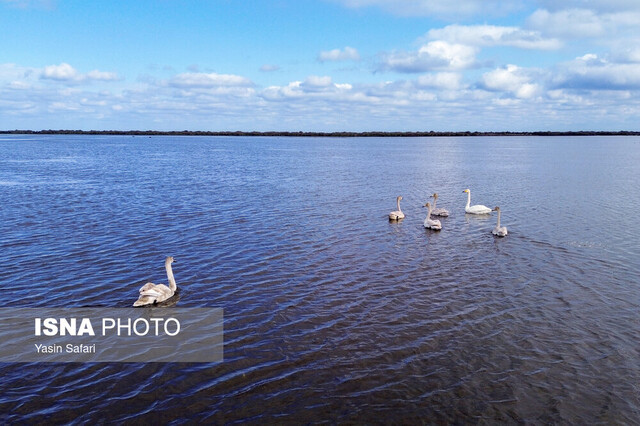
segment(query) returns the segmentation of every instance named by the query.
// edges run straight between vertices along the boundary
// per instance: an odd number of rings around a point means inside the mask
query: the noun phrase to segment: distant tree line
[[[0,134],[23,134],[46,135],[120,135],[143,136],[248,136],[313,137],[432,137],[491,136],[624,136],[640,136],[640,131],[563,131],[505,132],[454,131],[450,132],[434,131],[399,132],[372,131],[364,132],[331,132],[253,131],[191,131],[187,130],[177,131],[131,130],[127,131],[113,130],[28,130],[0,130]]]

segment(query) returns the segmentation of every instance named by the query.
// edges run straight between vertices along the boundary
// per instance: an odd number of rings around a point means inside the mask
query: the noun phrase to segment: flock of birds
[[[464,211],[469,214],[484,215],[489,214],[493,211],[497,212],[497,226],[492,230],[492,234],[501,237],[507,236],[508,232],[506,227],[500,225],[500,216],[501,214],[500,207],[497,206],[492,209],[483,205],[471,205],[471,197],[469,188],[462,191],[467,194],[467,203]],[[431,216],[448,217],[449,213],[446,209],[440,208],[436,208],[438,194],[434,193],[430,198],[433,198],[433,206],[428,201],[423,207],[427,207],[427,215],[424,222],[424,227],[428,229],[437,230],[441,230],[442,226],[440,220],[432,219]],[[389,213],[389,220],[399,220],[404,218],[405,216],[400,207],[400,202],[403,196],[397,196],[397,209]]]
[[[165,261],[165,267],[169,284],[168,286],[164,284],[154,284],[149,282],[140,288],[138,298],[133,305],[135,307],[154,305],[166,301],[175,295],[177,289],[177,285],[173,274],[171,265],[174,261],[174,257],[168,256]],[[492,231],[493,235],[503,237],[507,235],[507,228],[500,225],[500,208],[498,207],[491,209],[483,205],[470,205],[471,201],[470,189],[462,191],[468,194],[467,203],[465,209],[465,213],[481,215],[489,214],[493,211],[497,211],[497,225]],[[431,216],[448,217],[450,213],[445,209],[436,207],[439,194],[435,193],[429,198],[433,198],[433,206],[428,201],[423,207],[427,207],[427,214],[424,224],[425,228],[436,230],[441,230],[442,226],[440,221],[436,219],[432,219]],[[397,210],[389,212],[389,220],[400,220],[406,218],[400,207],[400,202],[403,196],[397,196]]]

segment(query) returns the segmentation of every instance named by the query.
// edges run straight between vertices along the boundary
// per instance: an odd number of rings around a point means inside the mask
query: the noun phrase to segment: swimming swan
[[[140,295],[133,305],[135,307],[155,304],[166,300],[172,297],[175,293],[177,287],[171,267],[171,263],[174,262],[174,258],[170,256],[165,259],[165,267],[169,283],[169,287],[163,284],[159,284],[157,285],[150,282],[141,287],[139,291]]]
[[[403,212],[401,211],[400,206],[400,200],[402,200],[402,196],[398,196],[397,199],[397,210],[389,213],[389,220],[396,220],[403,219],[405,216]]]
[[[436,208],[437,201],[438,197],[438,193],[435,193],[430,197],[435,199],[434,200],[432,211],[431,214],[435,216],[448,217],[449,213],[446,209],[442,208]]]
[[[497,211],[497,223],[496,227],[492,230],[492,234],[497,236],[502,237],[506,236],[508,233],[507,228],[504,226],[500,227],[500,221],[501,213],[500,208],[496,206],[493,210],[493,211]]]
[[[489,208],[483,205],[476,205],[470,206],[470,190],[468,189],[464,189],[466,190],[462,191],[468,194],[468,198],[465,210],[466,213],[475,214],[488,214],[492,212],[492,209]]]
[[[427,207],[428,211],[427,216],[424,222],[424,227],[428,229],[439,230],[443,229],[439,220],[432,220],[430,217],[432,210],[431,204],[427,202],[423,207]]]

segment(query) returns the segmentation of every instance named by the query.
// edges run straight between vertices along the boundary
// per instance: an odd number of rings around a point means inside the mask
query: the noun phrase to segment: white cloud
[[[233,86],[240,86],[244,87],[253,85],[253,83],[247,78],[240,76],[228,74],[206,73],[182,73],[175,76],[168,81],[168,86],[183,88],[208,88],[224,86],[230,87]]]
[[[328,87],[332,85],[332,81],[331,77],[327,76],[308,76],[304,83],[305,86],[317,88],[318,87],[322,88],[324,87]]]
[[[459,70],[471,68],[476,66],[476,54],[478,49],[474,47],[461,44],[454,44],[443,41],[432,41],[420,47],[417,52],[395,52],[382,54],[380,62],[378,66],[379,70],[388,70],[411,73],[438,70]]]
[[[493,70],[483,75],[482,80],[483,85],[487,90],[503,92],[509,93],[518,98],[526,99],[531,98],[540,94],[542,90],[541,86],[533,81],[533,78],[529,75],[526,70],[514,65],[507,65],[506,67]]]
[[[323,51],[318,55],[318,59],[320,62],[333,61],[360,61],[360,56],[357,50],[348,46],[343,49],[335,49],[328,51]]]
[[[636,40],[635,42],[631,42],[632,46],[627,46],[619,47],[611,52],[611,58],[614,62],[623,63],[640,63],[640,40]]]
[[[549,69],[526,68],[513,65],[495,68],[478,77],[476,72],[464,73],[464,69],[447,68],[455,61],[444,59],[444,69],[419,75],[407,80],[371,82],[346,81],[327,75],[312,75],[278,85],[262,88],[241,75],[206,73],[183,73],[164,79],[149,78],[115,86],[112,92],[94,89],[95,85],[53,84],[56,80],[43,79],[45,69],[34,69],[12,64],[0,64],[0,128],[128,128],[216,130],[398,130],[497,130],[531,130],[637,128],[634,120],[640,112],[640,68],[638,48],[629,46],[607,55],[583,54],[578,58]],[[73,81],[83,75],[71,67],[54,66],[48,70],[50,76]],[[441,52],[452,52],[456,49],[438,49],[431,45],[421,51],[431,57],[452,57]],[[607,108],[606,120],[597,114]],[[106,78],[110,76],[94,74],[93,78]]]
[[[620,63],[612,62],[607,59],[598,57],[596,54],[588,54],[571,61],[560,65],[553,79],[552,83],[556,88],[600,91],[605,90],[640,90],[640,62],[628,62]]]
[[[553,13],[542,9],[536,11],[528,18],[527,23],[528,27],[539,29],[547,34],[558,36],[571,38],[592,37],[596,37],[604,34],[605,30],[601,17],[592,10],[584,9],[566,9]]]
[[[448,72],[443,72],[441,73],[427,74],[419,76],[417,80],[418,87],[432,88],[446,90],[458,90],[462,88],[462,76],[460,73]]]
[[[89,81],[114,81],[119,79],[118,74],[111,72],[107,72],[96,70],[91,71],[85,74],[79,73],[77,70],[67,63],[60,63],[62,64],[45,66],[40,75],[40,78],[44,79],[70,83],[79,83]]]
[[[66,63],[62,63],[59,65],[51,65],[45,67],[42,73],[42,78],[64,81],[70,80],[74,80],[78,79],[79,74],[72,66]]]
[[[597,38],[606,43],[609,40],[614,40],[618,38],[628,39],[632,35],[637,35],[637,28],[640,21],[640,10],[623,12],[601,13],[595,10],[582,8],[574,8],[555,11],[544,9],[536,10],[526,21],[526,26],[539,31],[547,35],[569,39]]]
[[[426,38],[432,40],[444,40],[450,43],[454,43],[472,46],[486,47],[495,46],[508,46],[526,49],[538,49],[542,50],[557,49],[561,47],[561,41],[551,38],[544,38],[539,31],[524,30],[517,27],[498,26],[488,25],[470,25],[468,26],[453,24],[440,29],[433,29],[428,32]]]

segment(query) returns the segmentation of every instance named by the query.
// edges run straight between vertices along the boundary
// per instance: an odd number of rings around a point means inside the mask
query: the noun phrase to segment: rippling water
[[[224,363],[212,364],[0,364],[0,421],[33,423],[103,421],[307,422],[548,423],[595,424],[640,422],[640,228],[636,222],[640,204],[640,139],[636,137],[506,138],[261,138],[78,136],[0,136],[0,243],[5,265],[0,271],[0,301],[4,307],[129,307],[146,281],[164,282],[164,256],[175,256],[174,272],[181,290],[178,306],[224,308]],[[501,240],[490,235],[496,219],[464,215],[465,188],[472,189],[472,203],[501,207],[509,235]],[[451,211],[440,232],[425,230],[423,205],[433,191],[440,194],[438,205]],[[400,194],[407,218],[396,224],[386,220]]]

